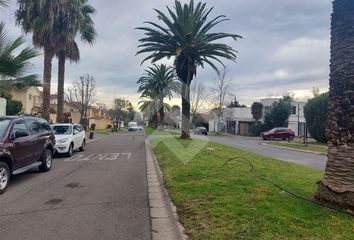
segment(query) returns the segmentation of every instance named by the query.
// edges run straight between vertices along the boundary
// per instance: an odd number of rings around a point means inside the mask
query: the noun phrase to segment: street
[[[228,136],[220,137],[209,135],[208,138],[209,140],[227,145],[251,152],[270,157],[280,160],[282,160],[311,167],[324,170],[326,166],[327,156],[301,152],[294,150],[281,149],[274,147],[261,145],[262,140],[255,138],[244,137],[238,136]]]
[[[42,174],[35,170],[13,177],[6,193],[0,196],[0,240],[49,240],[64,239],[77,240],[81,239],[90,240],[106,239],[139,240],[151,239],[151,229],[148,199],[144,141],[145,137],[140,133],[122,135],[114,134],[110,136],[97,139],[87,144],[86,152],[75,152],[72,158],[58,157],[54,159],[51,171]]]

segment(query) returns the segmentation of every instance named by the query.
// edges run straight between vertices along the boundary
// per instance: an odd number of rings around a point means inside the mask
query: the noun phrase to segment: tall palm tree
[[[181,138],[190,138],[190,84],[197,72],[197,66],[203,67],[206,63],[218,72],[217,66],[213,63],[216,61],[223,65],[219,58],[223,58],[235,61],[236,57],[236,51],[231,47],[225,44],[217,43],[214,41],[229,37],[235,40],[241,36],[233,34],[210,32],[215,26],[222,22],[227,20],[223,14],[208,21],[209,16],[213,8],[208,9],[205,3],[200,2],[195,5],[193,0],[183,6],[178,0],[176,0],[174,11],[167,7],[169,17],[159,10],[155,10],[158,15],[158,19],[163,21],[163,26],[153,22],[144,22],[149,26],[136,28],[145,32],[145,37],[140,39],[141,44],[137,47],[141,48],[136,54],[150,53],[143,61],[151,60],[153,63],[164,58],[176,57],[174,63],[177,75],[183,83],[182,92],[182,133]]]
[[[155,94],[159,104],[158,110],[160,117],[160,125],[163,126],[164,124],[165,109],[164,108],[164,98],[167,97],[170,99],[173,97],[173,93],[180,94],[181,90],[181,85],[180,81],[176,80],[174,68],[168,66],[164,64],[158,65],[154,64],[153,66],[148,68],[143,76],[139,79],[137,83],[139,84],[138,92],[142,93],[142,97],[148,96],[151,97],[151,89],[157,94]]]
[[[62,6],[59,11],[58,17],[56,20],[58,24],[59,43],[56,47],[56,54],[58,58],[58,81],[57,96],[58,100],[57,117],[57,122],[64,122],[64,116],[63,110],[64,104],[64,93],[65,71],[65,64],[67,58],[72,62],[78,62],[80,59],[80,52],[77,44],[75,41],[76,34],[80,34],[81,40],[90,44],[91,45],[96,37],[96,33],[91,15],[95,13],[96,10],[91,6],[87,4],[88,0],[67,0],[62,2]]]
[[[329,118],[327,132],[329,138],[328,147],[328,159],[324,178],[319,185],[317,195],[318,199],[331,202],[343,207],[354,209],[354,110],[354,48],[353,50],[354,34],[353,30],[354,22],[354,2],[351,0],[334,0],[333,7],[331,30],[330,88],[329,107]]]
[[[39,48],[43,48],[44,52],[44,62],[43,85],[43,95],[42,116],[47,119],[49,119],[50,94],[51,82],[52,60],[55,54],[55,48],[58,44],[59,40],[55,30],[55,19],[62,0],[55,1],[49,0],[17,0],[19,7],[15,14],[17,23],[25,33],[32,33],[32,37],[34,46]]]
[[[24,37],[19,37],[14,40],[11,39],[8,33],[5,29],[5,24],[0,22],[0,79],[3,83],[9,81],[17,84],[21,84],[25,82],[37,82],[37,75],[27,75],[26,72],[29,65],[29,61],[38,55],[37,51],[30,47],[26,47],[21,50],[22,47],[25,42]]]

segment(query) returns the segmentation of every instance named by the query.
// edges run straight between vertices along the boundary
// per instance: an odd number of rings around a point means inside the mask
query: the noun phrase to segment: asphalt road
[[[72,158],[55,158],[52,170],[46,173],[40,173],[34,170],[14,177],[8,189],[0,198],[0,240],[61,240],[65,239],[76,240],[101,240],[105,239],[140,240],[151,239],[151,228],[148,201],[145,156],[144,135],[114,135],[98,139],[88,144],[85,152],[75,152]]]
[[[324,170],[326,165],[327,160],[327,156],[301,152],[294,150],[290,150],[261,145],[262,140],[257,140],[259,139],[237,136],[231,136],[219,137],[211,135],[207,137],[209,140],[231,146],[248,151],[262,155],[271,157],[277,159],[299,164],[315,168]]]

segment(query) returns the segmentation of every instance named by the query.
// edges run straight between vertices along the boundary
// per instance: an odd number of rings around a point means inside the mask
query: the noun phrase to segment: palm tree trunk
[[[163,99],[164,98],[160,99],[160,107],[159,111],[160,117],[160,124],[163,130],[164,126],[164,120],[165,116],[164,107],[164,103]]]
[[[329,118],[327,132],[329,138],[328,155],[328,160],[324,178],[319,185],[316,198],[322,201],[330,202],[344,208],[350,208],[354,209],[354,130],[354,52],[353,44],[354,40],[354,33],[353,29],[354,23],[354,1],[350,0],[337,0],[333,2],[333,9],[331,31],[331,43],[330,88],[329,111]]]
[[[45,47],[44,50],[44,65],[43,84],[43,96],[42,113],[42,117],[47,120],[49,121],[50,116],[49,115],[50,97],[51,81],[52,61],[54,55],[52,49]]]
[[[183,83],[182,88],[182,131],[181,138],[184,139],[189,139],[190,137],[190,84],[187,84]]]
[[[58,64],[58,77],[57,96],[57,123],[63,123],[64,121],[64,92],[65,72],[65,52],[63,51],[62,50],[59,54],[58,59],[59,59]]]

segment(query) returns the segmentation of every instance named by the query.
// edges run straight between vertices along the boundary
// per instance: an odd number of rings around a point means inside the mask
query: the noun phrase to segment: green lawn
[[[110,135],[114,132],[111,131],[111,129],[106,129],[104,130],[96,130],[93,132],[100,134],[109,136]]]
[[[188,235],[193,239],[207,240],[212,239],[295,239],[321,240],[344,239],[354,239],[354,218],[350,216],[298,199],[250,174],[250,167],[243,162],[233,161],[226,165],[222,171],[221,167],[226,159],[237,156],[246,158],[254,164],[257,173],[303,196],[311,198],[316,190],[316,182],[323,177],[323,172],[302,166],[285,162],[243,151],[217,143],[207,143],[200,140],[178,140],[174,138],[162,138],[152,140],[152,144],[159,163],[164,175],[164,180],[172,201],[176,204],[181,221],[185,227]]]
[[[145,128],[145,134],[148,135],[178,135],[178,133],[173,131],[163,131],[151,128]]]
[[[267,144],[278,146],[287,147],[297,149],[312,151],[323,153],[327,153],[327,146],[323,145],[315,144],[309,144],[297,143],[279,142],[267,142]]]

